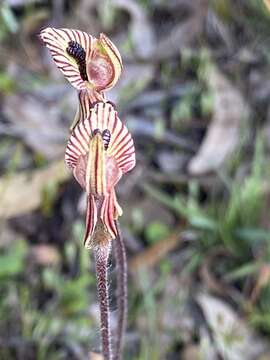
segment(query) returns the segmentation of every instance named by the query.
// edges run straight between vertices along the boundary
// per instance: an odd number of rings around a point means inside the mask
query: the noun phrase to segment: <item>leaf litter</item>
[[[81,215],[85,209],[78,210],[78,192],[62,160],[69,128],[75,113],[76,101],[62,77],[53,70],[52,64],[35,37],[41,27],[54,23],[67,27],[79,28],[94,34],[107,32],[123,51],[125,70],[118,88],[112,91],[113,101],[120,102],[120,115],[127,123],[135,137],[138,159],[133,178],[124,183],[118,197],[127,203],[129,213],[123,220],[132,277],[136,281],[129,281],[131,311],[125,358],[216,359],[251,359],[269,357],[269,279],[260,272],[245,271],[245,266],[269,263],[269,248],[266,236],[259,235],[268,231],[267,200],[262,214],[257,211],[260,222],[245,223],[231,189],[242,184],[252,170],[255,148],[262,127],[263,136],[269,143],[269,80],[268,38],[269,18],[266,1],[257,4],[247,1],[209,3],[205,1],[126,1],[116,0],[111,2],[85,1],[53,3],[18,0],[5,2],[9,17],[0,15],[0,65],[0,205],[1,231],[0,238],[3,275],[0,280],[0,291],[5,295],[0,303],[0,311],[7,319],[0,328],[0,357],[37,359],[37,350],[48,358],[81,358],[89,353],[89,344],[84,341],[83,330],[92,310],[97,316],[92,273],[93,267],[79,250],[79,238],[83,229]],[[253,178],[250,189],[266,188],[265,194],[269,194],[269,147],[265,146],[264,161],[256,161],[261,175]],[[64,313],[70,309],[80,309],[72,325],[75,330],[68,345],[62,341],[69,318]],[[222,247],[227,256],[215,257],[203,275],[205,261],[215,249]],[[244,209],[258,201],[257,191],[246,191]],[[54,273],[49,275],[62,285],[48,289],[44,279],[51,268]],[[14,163],[12,151],[21,143],[21,158]],[[232,255],[225,239],[231,239],[240,250]],[[16,308],[22,327],[14,319],[14,306],[9,306],[5,299],[12,304],[21,303]],[[91,335],[98,350],[96,328],[93,324]],[[154,242],[153,234],[161,233],[165,226],[169,230]],[[70,287],[87,299],[85,303],[79,301]],[[5,337],[7,326],[12,337],[16,335],[16,342]],[[226,274],[244,274],[229,280]],[[60,316],[53,320],[49,314],[56,311]],[[140,280],[148,284],[147,274],[152,282],[142,288]],[[143,268],[148,269],[141,280],[139,273]],[[158,225],[154,224],[150,215],[156,215]],[[143,205],[152,201],[156,209]],[[45,237],[44,229],[49,223],[50,229]],[[29,259],[31,274],[24,262]],[[103,17],[107,5],[108,19]],[[33,337],[34,345],[26,339]],[[14,260],[14,268],[7,265]],[[259,32],[265,24],[265,33]],[[213,297],[212,292],[218,294],[220,298]],[[56,300],[63,299],[61,307]]]

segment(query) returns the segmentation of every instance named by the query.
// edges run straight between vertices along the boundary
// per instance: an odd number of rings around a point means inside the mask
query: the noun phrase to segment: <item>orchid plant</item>
[[[122,215],[122,210],[116,198],[115,187],[124,174],[135,167],[135,150],[133,140],[127,128],[121,121],[113,104],[106,101],[105,92],[111,89],[119,79],[122,69],[122,60],[119,51],[106,35],[102,34],[97,38],[79,30],[67,29],[58,29],[49,27],[41,31],[40,37],[50,51],[55,63],[67,79],[78,91],[78,109],[71,127],[71,134],[66,147],[65,160],[66,164],[73,172],[74,177],[85,191],[87,196],[86,227],[84,244],[87,249],[93,249],[96,263],[97,285],[100,308],[100,314],[103,358],[107,360],[118,360],[122,358],[123,336],[125,329],[127,301],[127,270],[125,249],[118,222],[118,217]],[[117,269],[118,324],[114,351],[112,347],[107,274],[108,261],[112,245],[114,245]]]

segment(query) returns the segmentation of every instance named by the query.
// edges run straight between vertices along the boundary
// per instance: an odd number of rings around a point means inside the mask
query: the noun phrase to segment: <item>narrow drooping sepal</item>
[[[131,170],[135,165],[135,150],[133,140],[125,125],[119,119],[113,105],[109,103],[99,102],[90,111],[88,118],[78,124],[74,129],[70,137],[66,150],[65,159],[67,166],[73,169],[73,174],[81,186],[86,189],[88,198],[87,211],[86,231],[84,243],[87,248],[100,245],[103,242],[117,237],[117,230],[115,224],[115,220],[122,215],[122,210],[117,201],[115,190],[116,185],[124,173]]]
[[[84,246],[87,248],[91,248],[92,244],[90,240],[93,233],[96,226],[97,220],[97,208],[93,194],[89,196],[87,196],[87,201],[86,220],[86,227],[84,239]]]
[[[115,225],[115,220],[119,218],[117,217],[122,215],[122,210],[117,201],[114,189],[110,192],[110,193],[108,197],[105,198],[102,205],[100,217],[104,224],[110,234],[111,238],[116,238],[117,236],[117,229]]]

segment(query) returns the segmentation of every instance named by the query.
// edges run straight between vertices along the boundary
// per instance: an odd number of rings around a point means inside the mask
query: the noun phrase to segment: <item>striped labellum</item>
[[[122,214],[122,210],[117,201],[115,191],[115,187],[123,174],[131,170],[135,165],[135,150],[133,140],[125,125],[119,119],[115,110],[110,103],[99,102],[90,110],[90,114],[88,118],[81,122],[74,128],[67,145],[65,159],[67,166],[73,170],[74,177],[87,192],[87,206],[85,244],[88,248],[105,240],[114,239],[117,235],[115,220]]]

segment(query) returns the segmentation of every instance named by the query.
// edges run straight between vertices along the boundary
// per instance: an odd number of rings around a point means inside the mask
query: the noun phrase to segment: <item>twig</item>
[[[127,263],[125,247],[118,220],[116,224],[118,236],[113,242],[115,255],[117,276],[117,299],[118,317],[116,333],[116,344],[114,356],[114,360],[120,360],[122,357],[123,345],[127,319]]]
[[[131,273],[135,273],[142,268],[149,269],[153,267],[171,251],[172,251],[180,244],[182,239],[181,232],[183,230],[183,226],[179,225],[170,235],[156,243],[142,252],[132,258],[129,264],[129,269]]]
[[[110,321],[109,301],[108,284],[107,274],[108,260],[110,252],[110,244],[104,246],[95,246],[94,251],[96,265],[97,287],[98,296],[99,300],[100,312],[101,331],[102,343],[102,352],[105,360],[112,360],[111,334]]]

